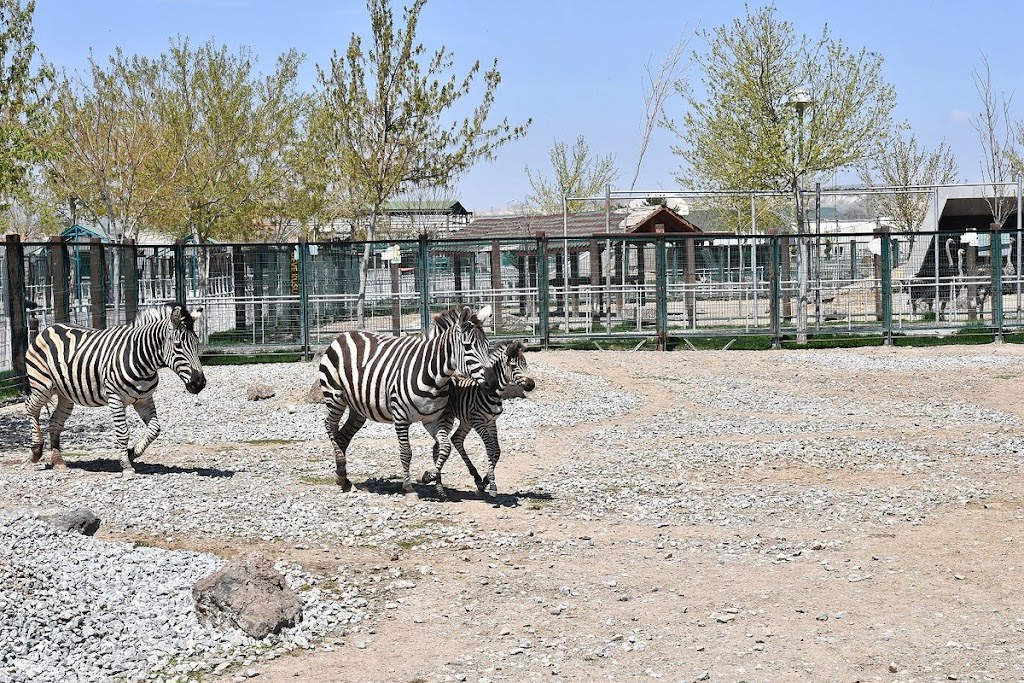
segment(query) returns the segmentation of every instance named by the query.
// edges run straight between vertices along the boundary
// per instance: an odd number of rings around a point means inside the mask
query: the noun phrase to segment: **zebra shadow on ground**
[[[137,475],[191,475],[214,478],[229,478],[235,476],[235,471],[201,467],[182,467],[174,465],[165,465],[154,462],[145,462],[135,461],[134,465]],[[117,473],[121,472],[121,467],[118,459],[109,457],[93,457],[91,458],[81,458],[67,459],[67,465],[69,469],[81,470],[85,472],[98,472]]]
[[[483,500],[497,507],[517,507],[522,503],[531,501],[542,502],[551,502],[554,498],[550,493],[533,491],[519,491],[500,493],[496,496],[479,492],[474,488],[467,490],[458,489],[445,486],[445,493],[448,502],[460,502],[470,500]],[[396,475],[384,478],[371,477],[362,482],[353,482],[354,489],[382,495],[404,495],[401,476]],[[413,485],[417,496],[422,499],[438,500],[436,489],[433,483],[425,484],[414,480]]]
[[[28,452],[31,439],[29,421],[22,411],[0,414],[0,450],[10,450],[23,449]]]

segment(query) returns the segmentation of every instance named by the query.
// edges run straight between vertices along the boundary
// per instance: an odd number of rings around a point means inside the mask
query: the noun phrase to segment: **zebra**
[[[460,306],[434,316],[435,325],[441,320],[444,331],[432,337],[385,337],[366,331],[347,331],[338,336],[325,351],[319,363],[318,372],[321,389],[328,412],[324,425],[333,444],[336,467],[336,483],[347,493],[353,486],[347,475],[347,449],[353,437],[368,419],[379,422],[393,422],[399,442],[404,491],[413,492],[410,476],[411,450],[408,427],[414,422],[437,420],[447,406],[451,379],[457,372],[477,383],[494,382],[494,373],[487,365],[488,347],[483,327],[491,312],[489,305],[474,314],[471,308]],[[439,428],[437,438],[441,448],[433,470],[439,498],[446,498],[439,474],[452,446],[447,431]],[[349,415],[339,431],[339,423],[347,407]]]
[[[57,405],[49,420],[51,464],[54,468],[66,468],[60,448],[60,435],[74,406],[108,406],[112,414],[123,477],[135,475],[134,462],[161,432],[153,397],[157,387],[159,368],[170,367],[191,394],[197,394],[206,386],[206,380],[199,358],[195,321],[201,317],[202,307],[190,313],[183,303],[169,303],[140,311],[134,323],[102,329],[92,329],[60,323],[47,327],[33,340],[25,356],[30,394],[26,407],[32,428],[31,463],[39,462],[43,452],[43,438],[39,418],[42,407],[56,394]],[[133,447],[128,447],[129,435],[125,412],[126,405],[132,405],[146,426],[146,432]]]
[[[447,419],[449,431],[452,419],[458,419],[458,428],[451,432],[451,442],[462,458],[475,482],[478,491],[496,496],[495,468],[500,457],[500,449],[497,430],[497,419],[503,412],[502,392],[510,385],[517,385],[527,392],[534,391],[535,381],[527,373],[527,364],[524,354],[525,344],[520,341],[498,343],[491,348],[490,357],[497,381],[495,387],[482,387],[470,382],[458,380],[453,382],[448,404],[442,419],[424,425],[432,437]],[[475,431],[484,443],[489,463],[487,474],[482,478],[466,453],[464,441],[471,429]],[[429,483],[432,474],[428,469],[420,479],[425,483]],[[439,454],[439,444],[435,443],[432,453],[436,461]]]

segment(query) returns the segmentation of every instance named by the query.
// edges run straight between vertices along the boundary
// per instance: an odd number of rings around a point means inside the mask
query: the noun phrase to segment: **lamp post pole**
[[[802,139],[803,117],[806,107],[812,104],[812,98],[802,89],[798,89],[789,96],[788,101],[796,110],[798,115],[795,157],[794,189],[794,200],[797,224],[797,273],[798,285],[797,308],[797,343],[803,345],[807,344],[807,317],[808,289],[807,256],[806,252],[803,208],[800,187],[800,180],[802,175],[801,164],[801,149]]]

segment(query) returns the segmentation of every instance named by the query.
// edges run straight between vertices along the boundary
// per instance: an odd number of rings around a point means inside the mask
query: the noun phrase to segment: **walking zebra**
[[[328,414],[324,424],[333,443],[336,465],[336,483],[346,492],[352,489],[346,467],[347,449],[354,435],[368,419],[380,422],[393,422],[400,446],[400,460],[403,470],[403,489],[408,492],[414,491],[410,479],[411,447],[409,441],[409,425],[415,422],[437,420],[447,406],[451,379],[457,373],[479,383],[494,380],[493,373],[487,366],[488,348],[483,324],[490,315],[490,307],[486,306],[477,313],[466,307],[458,307],[434,316],[435,324],[442,319],[444,330],[432,338],[414,337],[383,337],[367,331],[342,332],[326,350],[319,363],[319,379]],[[451,443],[447,430],[439,429],[437,438],[440,448],[434,471],[436,487],[439,497],[445,498],[440,472],[450,452]],[[339,431],[339,422],[347,407],[348,417]]]
[[[527,363],[523,351],[526,345],[519,341],[498,343],[491,348],[490,357],[496,376],[495,388],[481,386],[458,379],[452,384],[448,405],[441,420],[423,424],[432,435],[443,426],[442,421],[448,420],[447,428],[451,430],[453,418],[459,422],[458,427],[450,433],[451,442],[462,458],[475,482],[479,493],[487,491],[492,495],[496,495],[495,468],[500,457],[500,450],[497,428],[497,419],[503,412],[502,392],[510,385],[518,385],[528,392],[535,388],[535,382],[527,373]],[[475,431],[484,443],[489,464],[486,476],[482,478],[465,450],[464,442],[471,429]],[[432,473],[426,470],[420,480],[429,484]],[[435,461],[439,454],[439,445],[435,443],[433,453]]]
[[[91,329],[61,323],[52,325],[40,332],[28,349],[26,360],[30,396],[26,408],[33,430],[31,461],[38,462],[42,458],[43,440],[39,418],[42,407],[56,394],[57,405],[49,420],[51,464],[59,469],[66,466],[60,453],[60,436],[74,405],[109,406],[112,414],[122,470],[126,477],[134,474],[133,463],[160,433],[153,396],[158,383],[159,368],[170,367],[191,393],[197,394],[205,387],[206,381],[199,358],[194,322],[201,316],[202,307],[190,314],[183,304],[174,303],[141,311],[133,324],[101,329]],[[133,448],[128,446],[129,434],[125,412],[126,405],[133,405],[146,427],[146,432]]]

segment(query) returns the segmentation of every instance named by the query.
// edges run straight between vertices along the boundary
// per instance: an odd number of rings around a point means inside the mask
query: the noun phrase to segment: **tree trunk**
[[[360,266],[360,275],[359,288],[357,298],[357,324],[360,329],[365,329],[366,294],[369,264],[372,253],[372,243],[375,237],[376,229],[376,223],[379,211],[379,202],[373,206],[370,217],[370,223],[367,231],[366,240]]]
[[[797,276],[798,284],[797,307],[797,343],[801,345],[807,345],[807,315],[808,293],[808,279],[804,223],[804,213],[801,194],[799,188],[799,183],[794,184],[795,205],[797,213]]]

